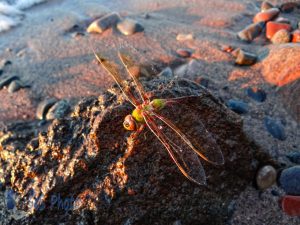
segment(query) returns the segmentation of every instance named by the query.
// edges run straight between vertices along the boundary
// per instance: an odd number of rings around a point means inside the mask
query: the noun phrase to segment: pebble
[[[15,80],[19,80],[19,77],[17,76],[9,76],[0,80],[0,89],[1,89],[5,86],[9,85],[11,82]]]
[[[300,196],[300,166],[294,166],[283,170],[281,173],[279,180],[279,183],[281,187],[287,194],[292,195],[296,195]]]
[[[8,87],[8,91],[9,93],[13,93],[24,87],[24,84],[19,80],[15,80],[11,82]]]
[[[121,19],[118,13],[114,12],[113,12],[94,21],[88,26],[87,31],[89,33],[101,33],[107,29],[116,25]]]
[[[291,25],[289,24],[277,22],[276,22],[271,21],[267,23],[266,28],[266,37],[269,39],[271,39],[275,33],[277,33],[279,30],[284,29],[288,31],[291,31]]]
[[[5,59],[1,59],[3,60],[0,60],[0,70],[3,70],[5,66],[12,64],[11,63],[11,61]]]
[[[179,41],[183,41],[192,40],[194,38],[193,35],[194,34],[186,34],[180,33],[176,36],[176,40]]]
[[[281,12],[285,13],[289,13],[293,11],[297,6],[297,3],[295,2],[287,2],[282,4],[281,3],[280,8],[279,6]]]
[[[221,50],[225,52],[230,53],[234,51],[234,47],[233,47],[230,45],[222,45],[221,48]]]
[[[246,94],[250,97],[256,101],[260,102],[264,102],[266,98],[267,95],[264,90],[258,88],[254,88],[250,87],[246,89]]]
[[[253,19],[254,24],[255,23],[263,21],[265,22],[269,21],[273,19],[279,14],[280,10],[277,8],[272,8],[267,10],[266,10],[263,12],[261,12],[257,13]]]
[[[284,29],[280,29],[282,30],[277,31],[273,36],[271,40],[272,43],[275,44],[289,43],[291,40],[291,36],[290,32]]]
[[[167,78],[172,78],[173,76],[173,72],[171,68],[169,67],[167,67],[163,69],[158,75],[159,77],[163,77],[169,79]]]
[[[291,24],[291,21],[288,19],[283,17],[279,17],[275,19],[274,22],[282,23]]]
[[[263,30],[265,26],[265,22],[256,22],[258,23],[251,24],[238,33],[237,36],[240,40],[248,42],[250,42],[258,36],[260,35]]]
[[[276,169],[272,166],[270,165],[266,165],[259,169],[256,176],[256,183],[259,189],[263,190],[268,188],[272,186],[276,181],[277,175]]]
[[[10,210],[14,209],[15,206],[14,193],[10,188],[9,190],[7,190],[5,194],[6,202],[6,206],[8,210]]]
[[[192,55],[192,51],[188,49],[179,49],[177,50],[176,51],[177,55],[183,58],[187,58],[191,56]]]
[[[239,65],[251,65],[255,64],[255,63],[257,60],[257,56],[255,54],[247,52],[241,49],[237,52],[237,56],[235,62],[235,63]]]
[[[269,9],[274,8],[274,7],[271,3],[267,1],[263,1],[261,5],[261,12],[264,12]]]
[[[117,28],[122,34],[127,35],[131,35],[138,32],[142,32],[144,29],[144,27],[136,21],[131,19],[127,19],[127,18],[123,20],[119,22],[118,21]]]
[[[275,138],[282,141],[286,140],[286,136],[285,132],[284,127],[281,122],[268,116],[264,118],[264,124],[268,132]]]
[[[300,29],[296,29],[298,30],[294,30],[292,34],[292,42],[296,43],[300,42]]]
[[[57,101],[56,99],[52,98],[44,100],[41,102],[40,102],[37,108],[36,117],[41,120],[44,120],[46,117],[46,115],[48,111]]]
[[[298,151],[294,151],[294,152],[289,153],[285,156],[293,163],[295,163],[300,165],[300,152]]]
[[[67,115],[67,114],[70,110],[70,105],[67,100],[62,100],[57,102],[52,106],[51,106],[46,115],[46,120],[50,120],[63,118],[63,117]]]
[[[243,114],[248,112],[248,104],[240,100],[237,100],[231,99],[227,102],[227,106],[233,111],[239,114]]]
[[[296,196],[286,195],[281,199],[281,207],[284,212],[288,215],[291,216],[300,216],[300,196]]]

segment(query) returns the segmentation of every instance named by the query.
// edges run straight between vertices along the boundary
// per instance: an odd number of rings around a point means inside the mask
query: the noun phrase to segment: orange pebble
[[[296,30],[292,33],[292,42],[300,42],[300,30],[298,29]]]
[[[267,23],[266,28],[266,37],[269,39],[271,39],[276,32],[282,29],[289,31],[291,31],[291,26],[290,24],[282,23],[280,23],[271,21]]]
[[[254,24],[255,23],[263,21],[266,22],[271,20],[277,16],[279,14],[280,10],[277,8],[273,8],[266,10],[267,11],[257,13],[253,19]]]

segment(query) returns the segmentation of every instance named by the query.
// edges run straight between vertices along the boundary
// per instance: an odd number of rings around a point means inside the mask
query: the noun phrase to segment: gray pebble
[[[52,98],[51,99],[47,99],[41,102],[40,103],[37,108],[36,117],[41,120],[44,120],[46,117],[46,115],[49,110],[57,101],[56,99]]]
[[[116,25],[121,19],[118,13],[113,12],[96,20],[91,23],[87,29],[87,32],[90,33],[101,33],[107,29]]]
[[[171,68],[169,67],[167,67],[161,71],[158,75],[160,77],[168,78],[172,78],[173,76],[173,72]]]
[[[70,106],[68,102],[69,101],[63,100],[56,102],[49,110],[46,115],[46,119],[49,120],[57,119],[62,118],[70,111]]]
[[[248,112],[248,104],[240,100],[237,100],[231,99],[227,102],[227,106],[233,111],[239,114],[243,114]]]
[[[241,50],[238,51],[237,56],[235,63],[239,65],[251,65],[255,64],[255,63],[257,60],[257,56],[255,54],[248,52],[245,51],[241,49]]]
[[[127,35],[131,35],[137,32],[142,32],[144,30],[143,26],[136,21],[131,19],[127,19],[127,18],[121,21],[117,24],[117,28],[122,34]]]
[[[295,195],[299,196],[300,194],[300,166],[296,166],[288,168],[284,170],[283,170],[280,176],[279,182],[281,187],[282,187],[287,194],[291,195]]]
[[[256,183],[259,189],[263,190],[268,188],[273,185],[276,181],[277,175],[276,169],[272,166],[271,165],[267,165],[259,169],[256,176]]]
[[[18,80],[15,80],[11,82],[8,87],[8,92],[11,93],[15,92],[24,87],[23,83],[22,82]]]
[[[5,86],[9,85],[11,82],[15,80],[19,80],[19,77],[17,76],[9,76],[0,80],[0,89],[1,89]]]
[[[264,124],[268,132],[275,138],[279,140],[283,141],[287,138],[285,132],[284,127],[280,121],[272,118],[268,116],[264,118]]]
[[[292,162],[300,165],[300,152],[298,151],[294,151],[294,152],[289,153],[285,156]]]
[[[264,28],[265,24],[265,22],[257,22],[259,23],[251,24],[238,33],[237,36],[240,40],[247,42],[251,42],[254,39],[260,35]]]

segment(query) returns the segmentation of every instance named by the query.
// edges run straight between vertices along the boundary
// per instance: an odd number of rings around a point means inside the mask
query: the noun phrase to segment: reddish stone
[[[292,42],[300,42],[300,29],[298,29],[296,30],[292,33]]]
[[[265,22],[269,21],[273,19],[279,14],[280,10],[277,8],[272,8],[263,12],[257,13],[253,19],[254,24],[255,23],[263,21]]]
[[[267,23],[266,28],[266,37],[269,39],[271,39],[276,32],[283,29],[289,31],[291,31],[292,28],[290,24],[282,23],[280,23],[271,21]]]
[[[287,195],[283,197],[281,201],[281,205],[282,209],[287,215],[292,216],[300,216],[300,196],[295,196]]]

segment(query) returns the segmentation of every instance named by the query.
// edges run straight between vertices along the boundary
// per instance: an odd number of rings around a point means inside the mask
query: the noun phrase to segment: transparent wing
[[[135,106],[139,105],[140,103],[139,101],[132,92],[131,93],[129,86],[124,83],[124,79],[122,79],[120,70],[119,70],[117,65],[114,63],[110,61],[109,61],[103,57],[98,53],[96,53],[93,49],[96,58],[98,61],[102,66],[113,78],[129,101]]]
[[[122,52],[118,52],[118,54],[120,58],[128,73],[135,83],[139,92],[140,95],[143,100],[143,101],[148,100],[149,100],[144,89],[142,85],[136,77],[131,73],[129,69],[135,66],[137,66],[136,65],[130,56]]]
[[[205,172],[197,154],[193,151],[191,149],[186,143],[181,140],[178,136],[174,135],[174,131],[167,126],[158,119],[150,115],[146,112],[143,112],[143,116],[148,127],[161,142],[167,150],[170,156],[184,176],[185,176],[190,180],[200,185],[206,185],[206,179]]]
[[[181,139],[203,159],[210,163],[217,165],[224,165],[224,158],[221,149],[212,135],[205,127],[199,118],[192,118],[190,117],[184,120],[185,126],[181,130],[170,120],[165,116],[163,116],[157,113],[153,112],[153,115],[159,119],[176,133],[177,137]],[[178,107],[184,110],[184,105],[194,105],[199,100],[199,96],[186,96],[188,97],[183,97],[167,99],[164,100],[166,104],[166,111],[175,111],[175,113],[180,114]],[[188,108],[185,110],[189,110],[191,116],[194,112],[195,115],[199,114],[196,107]],[[181,113],[181,117],[184,117],[183,113]],[[174,109],[170,108],[175,105]],[[184,132],[181,131],[184,130]]]

